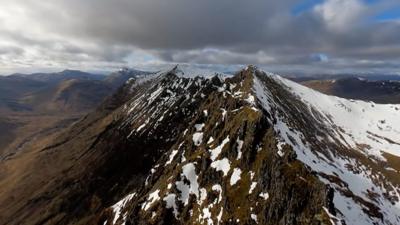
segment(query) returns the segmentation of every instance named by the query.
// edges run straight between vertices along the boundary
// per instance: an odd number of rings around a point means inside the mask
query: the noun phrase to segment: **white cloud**
[[[219,64],[234,64],[240,62],[243,64],[264,64],[275,63],[276,61],[274,57],[268,54],[263,51],[252,52],[248,53],[239,53],[227,50],[212,48],[214,49],[207,48],[202,49],[183,51],[176,51],[168,52],[169,56],[165,57],[168,59],[169,57],[173,63],[174,60],[175,62],[198,63],[208,64],[212,63]]]
[[[359,0],[328,0],[321,4],[314,7],[315,12],[320,15],[330,30],[331,29],[337,31],[347,31],[351,29],[353,24],[358,22],[362,20],[363,16],[367,11],[367,7]]]

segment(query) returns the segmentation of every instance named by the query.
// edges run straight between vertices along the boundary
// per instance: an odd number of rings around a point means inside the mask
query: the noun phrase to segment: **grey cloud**
[[[24,49],[20,48],[21,47],[11,46],[0,46],[0,55],[20,55],[24,53]]]
[[[333,29],[320,11],[311,9],[298,15],[291,15],[291,8],[300,1],[294,0],[254,0],[250,1],[236,0],[167,0],[85,0],[55,0],[51,1],[17,0],[4,0],[12,6],[17,5],[24,8],[26,20],[21,22],[19,29],[0,29],[0,39],[9,39],[26,48],[35,48],[37,53],[30,56],[48,60],[55,59],[60,63],[71,62],[97,62],[102,63],[113,62],[117,64],[130,63],[128,57],[137,51],[152,55],[157,60],[168,63],[179,62],[211,64],[258,64],[275,66],[300,68],[306,66],[317,68],[328,68],[351,67],[358,68],[385,67],[397,69],[394,63],[400,54],[400,24],[393,21],[379,22],[371,22],[370,18],[381,11],[399,4],[396,0],[389,0],[367,7],[359,0],[350,0],[358,10],[353,12],[331,8],[339,13],[334,19],[339,19]],[[329,55],[330,61],[317,60],[313,55],[323,53]],[[0,12],[0,24],[4,24]],[[331,10],[329,5],[325,5],[327,10]]]

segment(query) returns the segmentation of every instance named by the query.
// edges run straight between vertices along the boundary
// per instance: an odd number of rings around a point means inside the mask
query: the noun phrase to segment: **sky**
[[[294,73],[383,73],[400,74],[400,0],[217,0],[53,0],[49,1],[27,0],[0,0],[0,74],[23,72],[55,71],[65,69],[78,69],[88,71],[111,71],[124,66],[150,70],[163,65],[185,63],[226,70],[242,65],[255,64],[273,72]]]

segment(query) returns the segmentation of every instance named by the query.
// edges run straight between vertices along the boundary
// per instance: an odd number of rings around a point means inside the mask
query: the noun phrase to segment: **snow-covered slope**
[[[335,188],[334,203],[338,213],[338,225],[342,219],[346,224],[400,224],[400,192],[398,180],[399,172],[391,166],[399,167],[388,162],[386,153],[400,157],[400,105],[381,105],[370,102],[356,101],[325,95],[273,74],[264,74],[267,78],[262,75],[255,76],[254,89],[258,100],[266,111],[276,110],[271,117],[276,121],[274,128],[280,137],[280,145],[289,144],[296,151],[299,160],[309,166],[318,173],[321,180]],[[271,91],[268,82],[260,81],[263,79],[278,83],[299,102],[287,102]],[[312,129],[310,134],[306,129]],[[291,104],[289,107],[282,104]],[[305,116],[307,121],[302,121]]]
[[[349,100],[337,97],[326,95],[276,75],[270,75],[286,87],[295,95],[299,97],[302,101],[308,105],[312,114],[312,109],[317,110],[323,116],[320,120],[326,123],[326,125],[335,129],[335,139],[340,140],[342,144],[354,149],[358,149],[371,156],[375,156],[382,159],[381,153],[386,152],[400,157],[400,105],[382,104],[376,104],[372,102],[367,102],[356,100]]]

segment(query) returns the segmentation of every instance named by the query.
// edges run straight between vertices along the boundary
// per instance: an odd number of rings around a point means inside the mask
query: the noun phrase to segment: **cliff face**
[[[29,185],[34,191],[29,192],[23,197],[29,201],[10,208],[4,218],[7,224],[230,224],[395,224],[400,221],[398,152],[400,132],[396,129],[398,112],[395,105],[374,105],[326,96],[297,85],[278,76],[260,71],[250,66],[233,76],[224,76],[211,74],[189,75],[177,68],[136,79],[132,79],[94,113],[88,115],[68,130],[53,143],[42,150],[31,170],[47,176],[37,176]],[[372,116],[375,110],[389,111],[376,118]],[[345,123],[350,120],[356,124],[353,128]],[[366,126],[356,126],[364,120],[368,122]]]

